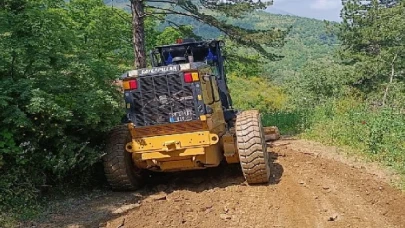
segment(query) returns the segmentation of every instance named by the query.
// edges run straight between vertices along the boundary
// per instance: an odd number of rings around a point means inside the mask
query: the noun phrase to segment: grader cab
[[[221,51],[224,42],[218,40],[204,41],[185,40],[176,44],[158,47],[151,53],[152,68],[134,70],[126,73],[121,77],[123,87],[128,123],[112,130],[106,146],[106,154],[103,159],[106,176],[110,184],[114,190],[133,190],[141,187],[144,171],[167,172],[200,169],[219,166],[221,162],[234,163],[240,163],[244,177],[249,184],[259,184],[268,182],[270,172],[269,163],[264,134],[259,112],[254,110],[250,111],[237,112],[232,106],[232,101],[228,90],[223,57]]]

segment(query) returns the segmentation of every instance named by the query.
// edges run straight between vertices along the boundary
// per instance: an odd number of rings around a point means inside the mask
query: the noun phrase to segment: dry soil
[[[310,141],[287,139],[282,139],[268,146],[271,159],[272,172],[270,184],[262,186],[247,186],[238,165],[226,166],[202,171],[162,174],[153,177],[145,188],[138,192],[117,193],[107,192],[99,194],[95,197],[85,198],[68,202],[69,206],[49,213],[45,220],[28,225],[38,227],[105,227],[109,228],[152,227],[296,227],[304,228],[309,227],[405,227],[405,194],[390,185],[398,178],[389,172],[373,164],[368,164],[350,159],[338,152],[337,148],[324,146]]]

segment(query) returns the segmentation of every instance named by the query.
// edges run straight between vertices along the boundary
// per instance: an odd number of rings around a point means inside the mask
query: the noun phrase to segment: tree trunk
[[[131,0],[132,17],[133,35],[133,43],[135,60],[134,65],[136,69],[143,68],[147,67],[146,66],[146,56],[145,43],[144,20],[144,5],[143,0]]]
[[[390,77],[389,82],[386,87],[383,98],[382,105],[385,106],[389,90],[390,87],[393,82],[393,81],[395,74],[395,61],[398,55],[399,54],[395,54],[395,56],[393,58],[391,65],[391,73]]]

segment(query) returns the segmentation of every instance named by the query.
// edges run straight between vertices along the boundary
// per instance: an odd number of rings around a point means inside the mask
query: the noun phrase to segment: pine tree
[[[254,48],[260,53],[270,59],[274,59],[280,56],[269,53],[264,49],[262,45],[268,45],[275,46],[282,45],[287,31],[283,31],[276,29],[259,31],[250,29],[246,29],[236,26],[228,24],[218,19],[213,15],[224,15],[228,17],[241,18],[254,11],[260,9],[264,9],[272,3],[271,1],[262,2],[261,0],[257,1],[245,0],[223,0],[221,1],[207,0],[130,0],[132,13],[133,35],[133,42],[135,57],[135,68],[146,68],[145,34],[144,29],[144,21],[147,16],[155,17],[160,14],[168,15],[173,14],[188,17],[217,28],[239,44],[244,45],[248,45]]]
[[[385,105],[390,96],[389,93],[390,89],[393,85],[405,82],[404,67],[405,48],[404,44],[405,36],[405,5],[404,1],[385,0],[371,0],[367,1],[359,0],[343,0],[344,6],[342,13],[343,22],[340,27],[339,37],[342,42],[342,47],[340,52],[340,56],[345,63],[356,67],[357,72],[357,76],[353,81],[356,87],[369,94],[375,94],[380,99],[380,104]]]

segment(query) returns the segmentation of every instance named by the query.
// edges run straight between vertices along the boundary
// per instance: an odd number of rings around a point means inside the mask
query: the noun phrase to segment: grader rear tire
[[[246,180],[248,184],[261,184],[268,183],[270,174],[269,160],[269,156],[267,152],[267,148],[265,140],[259,112],[257,111],[245,111],[237,116],[236,125],[236,132],[237,144],[242,171]]]
[[[112,130],[107,141],[106,150],[106,154],[103,158],[103,162],[105,174],[108,181],[113,190],[118,191],[129,191],[138,189],[142,184],[142,177],[140,172],[133,163],[131,154],[125,150],[126,144],[131,141],[131,136],[129,131],[126,125],[122,125]]]

